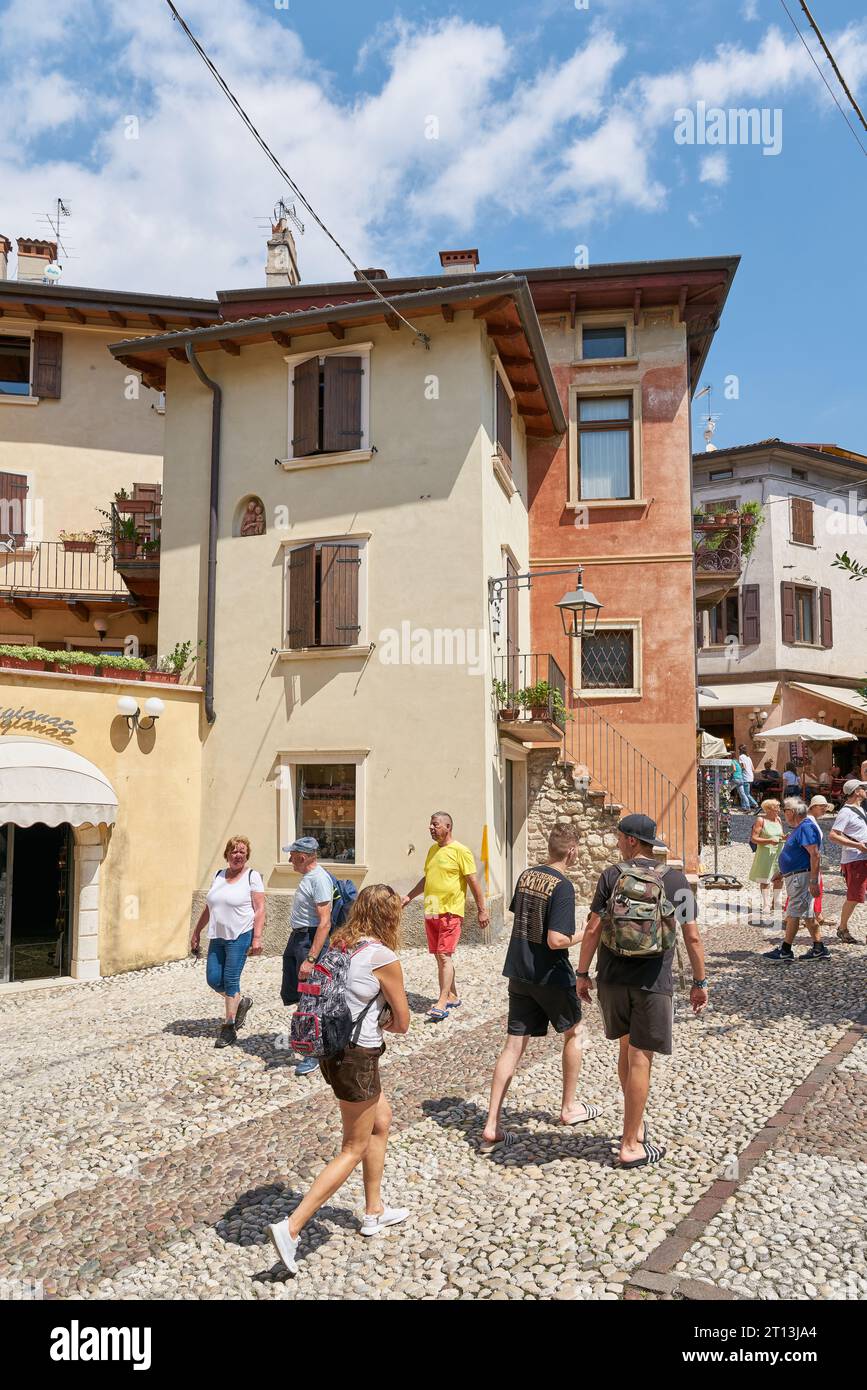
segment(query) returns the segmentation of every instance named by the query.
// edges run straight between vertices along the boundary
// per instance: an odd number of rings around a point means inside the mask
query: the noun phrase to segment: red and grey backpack
[[[357,1043],[365,1017],[379,997],[375,996],[353,1021],[346,995],[348,974],[351,960],[367,943],[345,950],[339,946],[329,946],[314,966],[310,978],[298,984],[299,1004],[291,1020],[289,1038],[292,1050],[303,1057],[323,1059],[333,1056],[348,1045]]]

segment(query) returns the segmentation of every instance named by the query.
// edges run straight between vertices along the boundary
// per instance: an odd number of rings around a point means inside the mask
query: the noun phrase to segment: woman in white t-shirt
[[[263,879],[256,869],[249,868],[250,842],[245,836],[232,836],[223,851],[228,867],[217,872],[207,895],[206,904],[194,929],[191,944],[192,953],[198,956],[200,936],[208,924],[209,947],[207,959],[207,984],[225,998],[225,1021],[215,1043],[218,1048],[233,1045],[237,1040],[237,1029],[241,1027],[254,1001],[249,997],[240,997],[240,977],[248,954],[261,955],[261,937],[265,914],[265,896]]]
[[[320,1069],[340,1104],[343,1132],[341,1152],[325,1167],[289,1218],[269,1227],[270,1237],[283,1263],[292,1274],[297,1272],[295,1260],[302,1227],[343,1184],[361,1161],[363,1169],[365,1214],[359,1231],[369,1237],[407,1217],[407,1209],[385,1208],[381,1196],[381,1181],[392,1112],[381,1088],[378,1060],[385,1049],[382,1032],[403,1034],[409,1030],[410,1015],[401,966],[397,957],[401,917],[401,898],[390,886],[379,884],[361,889],[345,924],[335,932],[329,943],[352,953],[347,982],[346,998],[354,1021],[367,1008],[357,1043],[320,1062]]]

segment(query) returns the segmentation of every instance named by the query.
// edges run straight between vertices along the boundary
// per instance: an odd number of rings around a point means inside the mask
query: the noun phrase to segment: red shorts
[[[425,926],[430,954],[441,953],[447,955],[452,955],[456,949],[460,936],[463,923],[463,918],[455,914],[444,913],[433,917],[425,917]]]
[[[867,860],[857,860],[841,865],[842,872],[846,883],[846,901],[864,904],[867,895]]]

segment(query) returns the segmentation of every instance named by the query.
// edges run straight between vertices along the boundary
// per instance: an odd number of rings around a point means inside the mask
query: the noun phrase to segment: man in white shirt
[[[842,942],[858,944],[849,931],[848,922],[857,904],[864,904],[867,894],[867,824],[860,809],[867,797],[867,783],[851,778],[843,786],[844,803],[838,813],[829,837],[832,842],[841,845],[841,868],[846,884],[846,900],[843,906],[837,934]]]
[[[752,794],[752,788],[755,777],[754,764],[749,756],[745,745],[740,745],[738,760],[743,770],[743,783],[747,798],[755,806],[756,804]]]
[[[285,1005],[297,1003],[299,999],[298,984],[308,978],[319,955],[327,942],[330,931],[334,886],[331,876],[318,862],[319,842],[313,837],[300,837],[283,850],[289,854],[293,869],[302,876],[293,897],[290,919],[290,933],[283,957],[283,980],[280,997]],[[318,1059],[304,1057],[295,1067],[295,1075],[303,1075],[318,1069]]]

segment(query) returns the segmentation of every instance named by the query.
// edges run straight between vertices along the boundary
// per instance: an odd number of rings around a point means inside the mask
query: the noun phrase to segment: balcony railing
[[[143,565],[158,568],[159,562],[161,523],[161,509],[159,503],[150,502],[145,510],[141,503],[143,499],[134,498],[118,505],[114,501],[111,506],[112,555],[116,566],[121,570],[133,565],[139,571]],[[136,506],[137,510],[133,513],[130,509]]]
[[[561,730],[565,728],[566,678],[550,653],[529,654],[514,654],[495,657],[494,667],[496,707],[501,717],[512,712],[516,722],[546,721]]]
[[[721,520],[713,519],[707,521],[693,522],[695,567],[697,574],[735,576],[741,572],[743,560],[740,522],[728,523]]]
[[[67,548],[61,541],[43,541],[21,550],[7,551],[0,549],[0,592],[28,595],[53,594],[91,594],[128,596],[129,591],[106,546],[97,545],[91,552]]]

